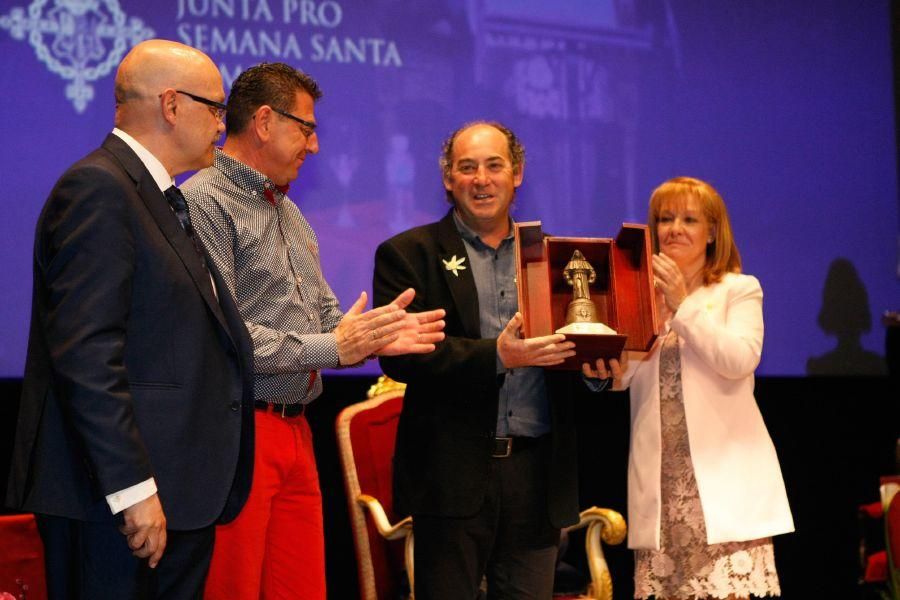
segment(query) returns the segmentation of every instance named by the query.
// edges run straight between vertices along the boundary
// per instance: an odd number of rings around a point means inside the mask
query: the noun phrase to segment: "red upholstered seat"
[[[0,516],[0,592],[6,592],[19,599],[20,594],[25,593],[28,600],[44,600],[47,596],[45,579],[43,546],[39,536],[33,514]]]
[[[862,583],[875,586],[883,596],[889,591],[893,598],[900,599],[900,476],[882,476],[880,483],[881,501],[860,506],[860,514],[869,519],[883,519],[885,550],[867,553],[865,538],[862,539],[861,552],[864,569]]]
[[[866,583],[873,583],[884,582],[888,579],[887,556],[886,551],[879,551],[867,557],[865,565],[865,570],[863,578]]]
[[[404,544],[401,540],[411,534],[411,520],[407,518],[396,525],[392,499],[392,464],[396,431],[403,400],[404,386],[384,379],[381,387],[370,390],[370,399],[347,408],[338,415],[336,426],[356,552],[361,597],[370,600],[399,597],[409,587],[404,575]],[[363,510],[364,505],[373,517],[367,520]]]
[[[884,512],[888,569],[893,593],[895,598],[900,598],[900,476],[881,477],[881,494],[885,512]]]

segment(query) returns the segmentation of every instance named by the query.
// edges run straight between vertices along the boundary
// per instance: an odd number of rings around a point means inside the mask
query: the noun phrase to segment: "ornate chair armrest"
[[[392,526],[381,504],[377,499],[367,494],[359,494],[356,499],[357,503],[368,510],[379,533],[387,540],[405,539],[404,552],[404,560],[411,593],[410,600],[414,600],[413,594],[414,586],[414,541],[412,517],[408,516]]]
[[[412,529],[412,517],[407,517],[395,524],[391,525],[383,508],[377,499],[367,494],[360,494],[356,500],[358,504],[368,509],[379,532],[385,539],[392,540],[402,539],[411,533]]]
[[[587,527],[585,543],[592,583],[588,591],[588,596],[596,600],[612,600],[613,596],[612,581],[608,566],[604,556],[601,541],[611,545],[618,545],[625,539],[627,528],[625,521],[621,514],[611,509],[592,507],[581,512],[579,523],[567,529],[571,531]]]

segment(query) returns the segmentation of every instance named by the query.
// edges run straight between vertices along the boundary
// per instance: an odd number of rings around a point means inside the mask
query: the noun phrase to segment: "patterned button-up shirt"
[[[214,164],[191,177],[181,188],[188,202],[191,218],[212,260],[235,298],[253,341],[255,364],[255,395],[258,400],[283,403],[311,402],[321,393],[322,385],[317,370],[339,366],[337,343],[333,331],[343,316],[337,299],[322,273],[316,235],[296,205],[278,191],[266,176],[217,149]],[[272,205],[265,197],[266,189],[274,191],[276,203]]]

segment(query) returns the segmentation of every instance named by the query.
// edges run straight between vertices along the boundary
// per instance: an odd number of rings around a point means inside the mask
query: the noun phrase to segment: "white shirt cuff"
[[[151,478],[120,491],[106,496],[107,502],[113,514],[117,514],[122,511],[148,498],[157,492],[157,487],[154,479]]]

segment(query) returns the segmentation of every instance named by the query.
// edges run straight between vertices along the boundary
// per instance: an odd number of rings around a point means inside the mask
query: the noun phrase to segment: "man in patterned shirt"
[[[303,416],[304,407],[321,393],[320,368],[358,365],[371,356],[431,352],[443,337],[443,309],[412,315],[403,310],[414,297],[414,290],[405,290],[386,306],[365,313],[365,291],[345,315],[321,271],[317,238],[306,219],[285,194],[307,155],[319,152],[313,103],[322,95],[315,80],[283,63],[264,63],[246,70],[234,81],[227,105],[227,139],[211,167],[197,173],[183,187],[194,223],[210,255],[236,299],[254,344],[256,415],[256,450],[252,491],[243,511],[234,522],[217,530],[213,560],[206,588],[206,598],[250,599],[282,597],[325,598],[324,542],[321,498],[309,426]]]

